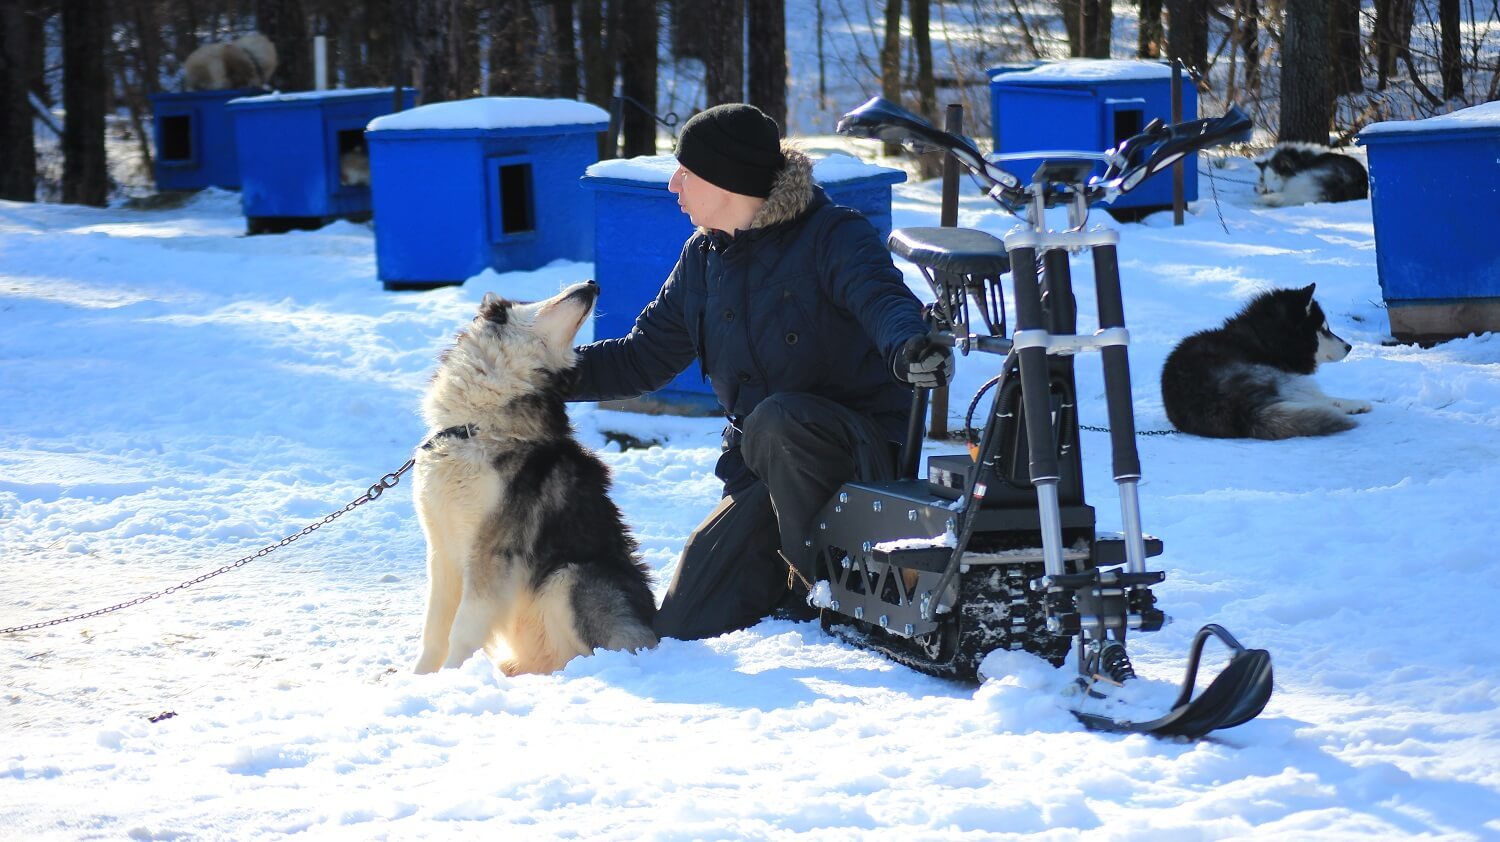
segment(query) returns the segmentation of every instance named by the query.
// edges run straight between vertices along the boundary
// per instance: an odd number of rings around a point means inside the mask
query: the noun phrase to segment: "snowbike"
[[[1000,239],[980,230],[932,227],[896,229],[888,248],[920,268],[936,299],[926,310],[933,337],[959,353],[1002,356],[999,374],[975,395],[965,427],[968,453],[930,457],[924,480],[917,477],[929,393],[916,389],[897,481],[845,483],[813,523],[817,596],[826,629],[925,673],[971,680],[984,656],[995,649],[1027,650],[1060,667],[1076,649],[1081,700],[1136,678],[1125,644],[1127,631],[1157,631],[1168,621],[1151,590],[1165,575],[1146,566],[1164,545],[1142,530],[1138,490],[1140,479],[1115,228],[1087,226],[1090,206],[1109,203],[1196,149],[1247,139],[1253,125],[1237,107],[1221,117],[1168,125],[1157,120],[1107,152],[1048,152],[986,157],[965,137],[943,131],[879,96],[840,119],[839,133],[945,151],[971,172],[999,205],[1025,221]],[[1139,721],[1073,710],[1088,727],[1194,739],[1250,720],[1261,712],[1273,691],[1269,653],[1243,647],[1222,627],[1208,624],[1195,638],[1180,695],[1168,714]],[[1097,532],[1094,510],[1084,499],[1073,355],[1089,350],[1102,356],[1114,475],[1120,499],[1122,534]],[[1100,329],[1080,336],[1070,271],[1071,255],[1085,250],[1091,253]],[[1194,697],[1195,681],[1205,643],[1212,636],[1229,648],[1232,657],[1212,683]],[[1001,166],[1012,158],[1042,159],[1028,185]],[[980,432],[973,429],[974,410],[989,389],[995,393]],[[1045,210],[1066,207],[1069,228],[1049,230]],[[1008,332],[1003,277],[1010,276],[1016,325]]]

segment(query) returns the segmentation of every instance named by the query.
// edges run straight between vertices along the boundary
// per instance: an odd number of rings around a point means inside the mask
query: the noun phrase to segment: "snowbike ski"
[[[937,130],[915,115],[877,96],[839,121],[844,134],[943,149],[989,186],[992,199],[1027,221],[1000,240],[982,231],[954,228],[906,228],[891,232],[890,249],[920,268],[936,299],[926,310],[933,337],[962,355],[989,354],[1001,358],[999,374],[974,397],[965,426],[968,453],[929,458],[926,478],[917,477],[928,394],[916,389],[897,481],[845,484],[814,523],[816,597],[827,629],[913,668],[944,677],[972,680],[983,657],[995,649],[1026,650],[1059,667],[1075,651],[1080,674],[1075,715],[1090,728],[1192,739],[1251,720],[1264,709],[1273,688],[1270,655],[1263,650],[1245,648],[1219,625],[1208,625],[1195,636],[1184,683],[1172,708],[1162,716],[1136,719],[1084,710],[1099,686],[1137,680],[1125,646],[1127,633],[1157,631],[1168,621],[1150,588],[1165,579],[1145,562],[1163,551],[1162,542],[1142,531],[1138,490],[1141,472],[1136,442],[1115,229],[1086,226],[1090,205],[1109,202],[1194,150],[1247,137],[1252,124],[1236,107],[1223,117],[1165,126],[1156,120],[1106,153],[1049,151],[1027,185],[1001,167],[1005,156],[987,160],[966,138]],[[1122,535],[1097,533],[1094,509],[1085,501],[1073,369],[1075,354],[1096,351],[1102,356],[1114,475],[1120,499]],[[1070,256],[1085,250],[1092,258],[1100,330],[1079,336]],[[1201,693],[1193,694],[1205,643],[1212,636],[1231,649],[1231,661]],[[1070,226],[1061,232],[1048,229],[1045,210],[1066,207]],[[974,430],[973,413],[988,390],[995,391],[982,428]],[[1016,326],[1008,331],[1003,277],[1011,279]]]

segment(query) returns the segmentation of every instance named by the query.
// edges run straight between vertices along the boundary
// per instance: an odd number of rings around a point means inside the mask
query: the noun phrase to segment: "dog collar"
[[[440,438],[451,437],[466,439],[471,438],[477,431],[477,426],[470,424],[466,424],[446,428],[435,433],[420,446],[422,450],[432,450]]]

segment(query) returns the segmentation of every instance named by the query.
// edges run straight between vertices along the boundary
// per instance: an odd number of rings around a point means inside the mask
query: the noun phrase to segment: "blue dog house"
[[[227,107],[233,117],[241,180],[243,209],[250,234],[316,228],[338,218],[364,220],[372,214],[368,155],[364,131],[370,120],[394,111],[394,88],[366,88],[263,95],[232,100]],[[415,89],[403,89],[404,108],[414,103]]]
[[[1007,65],[989,70],[995,153],[1005,154],[1047,150],[1102,151],[1139,132],[1154,118],[1172,122],[1171,67],[1160,62],[1094,59],[1075,59],[1034,65]],[[1172,179],[1163,173],[1109,205],[1112,211],[1134,211],[1133,216],[1173,205]],[[1187,201],[1197,200],[1197,153],[1185,157],[1184,196]],[[1197,92],[1188,79],[1181,87],[1182,120],[1197,118]],[[1041,158],[1005,161],[1001,165],[1028,183]]]
[[[253,89],[185,92],[181,93],[158,93],[150,95],[154,113],[155,177],[158,190],[196,190],[211,186],[238,190],[241,184],[232,117],[225,106],[230,100],[259,93]]]
[[[678,165],[674,157],[664,155],[601,162],[589,167],[582,183],[595,194],[595,272],[602,291],[594,328],[596,340],[629,334],[639,313],[655,298],[681,253],[682,246],[695,230],[667,186]],[[903,171],[867,164],[845,155],[832,155],[815,163],[812,175],[834,202],[860,211],[878,228],[883,241],[891,229],[891,185],[907,180]],[[696,362],[663,389],[646,398],[624,403],[620,408],[692,414],[716,414],[722,411]]]
[[[596,106],[572,100],[490,97],[427,105],[371,121],[366,134],[371,159],[378,273],[386,289],[424,288],[460,283],[488,267],[500,272],[534,269],[558,259],[588,262],[594,258],[593,193],[580,188],[577,181],[597,158],[597,133],[607,129],[609,114]]]
[[[1483,332],[1500,332],[1500,253],[1483,233],[1500,229],[1500,102],[1490,102],[1429,119],[1375,123],[1358,135],[1368,154],[1377,269],[1393,337],[1401,341],[1427,343]]]

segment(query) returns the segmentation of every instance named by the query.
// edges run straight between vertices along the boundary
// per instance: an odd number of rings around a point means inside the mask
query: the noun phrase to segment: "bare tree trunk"
[[[1161,58],[1165,41],[1165,32],[1162,21],[1163,9],[1162,0],[1139,0],[1139,19],[1137,57],[1142,58]]]
[[[1084,37],[1083,30],[1084,0],[1059,0],[1058,5],[1059,14],[1062,18],[1068,42],[1069,56],[1075,58],[1083,56],[1083,43]]]
[[[910,0],[910,23],[917,66],[918,111],[933,125],[941,126],[933,68],[930,34],[930,0]],[[919,175],[924,180],[936,178],[942,175],[945,153],[934,151],[918,156]]]
[[[882,95],[886,99],[896,104],[901,104],[901,92],[900,57],[902,5],[901,0],[886,0],[884,39],[880,57],[881,69]],[[894,156],[900,154],[901,147],[899,143],[885,142],[883,148],[885,156]]]
[[[464,98],[459,88],[460,39],[458,31],[458,0],[423,0],[416,4],[415,48],[418,76],[416,83],[420,105]]]
[[[151,109],[148,95],[158,90],[160,37],[152,0],[131,0],[127,8],[118,3],[115,8],[117,15],[114,25],[120,34],[133,36],[135,47],[130,55],[124,51],[129,39],[122,37],[115,40],[112,63],[119,89],[123,94],[137,142],[140,156],[148,168],[152,165],[152,149],[149,134],[145,127],[145,116]],[[131,78],[130,69],[133,65],[136,78]]]
[[[1165,0],[1169,23],[1167,43],[1168,58],[1180,58],[1187,67],[1202,71],[1207,68],[1208,22],[1208,0]]]
[[[197,0],[180,0],[171,4],[173,11],[172,24],[174,32],[173,53],[180,65],[199,44],[198,31],[200,20]]]
[[[623,0],[580,0],[579,11],[585,94],[586,100],[606,110],[611,108],[614,93],[621,39]],[[601,158],[614,154],[615,139],[601,132],[598,137],[598,150]]]
[[[145,94],[161,91],[159,82],[161,58],[163,50],[161,30],[155,5],[151,0],[134,0],[132,12],[133,21],[139,41],[138,68]]]
[[[491,0],[489,58],[490,71],[487,93],[492,96],[534,96],[540,93],[540,85],[537,74],[537,27],[530,0]]]
[[[1334,99],[1326,66],[1329,47],[1329,0],[1298,0],[1287,4],[1282,44],[1280,140],[1327,143],[1334,111]]]
[[[0,156],[0,199],[32,202],[36,198],[36,161],[33,122],[28,96],[28,84],[33,50],[39,51],[40,43],[29,40],[27,21],[32,12],[32,0],[0,0],[0,148],[6,152]]]
[[[674,58],[708,60],[709,28],[712,25],[707,14],[703,14],[703,0],[668,0],[670,11],[672,53]]]
[[[483,81],[480,77],[481,69],[480,64],[481,44],[479,20],[484,0],[458,0],[456,12],[456,76],[454,87],[460,99],[482,94],[481,86]]]
[[[388,5],[381,0],[363,0],[342,33],[344,43],[341,49],[343,55],[344,83],[350,87],[374,86],[389,83],[385,69],[390,67]]]
[[[744,101],[744,84],[743,37],[745,18],[744,0],[703,0],[704,4],[712,7],[707,16],[707,49],[704,57],[706,102],[707,106]]]
[[[554,48],[556,79],[554,95],[566,99],[577,99],[580,90],[579,65],[575,44],[573,0],[552,0]]]
[[[1110,30],[1113,18],[1110,0],[1061,0],[1059,6],[1068,36],[1070,55],[1074,57],[1108,58],[1110,46]]]
[[[585,100],[607,110],[614,90],[618,45],[618,24],[606,25],[611,14],[618,16],[621,0],[610,0],[608,11],[604,0],[579,0],[579,27]]]
[[[932,124],[941,125],[935,84],[930,33],[930,0],[910,0],[910,13],[909,17],[917,66],[916,76],[918,97],[918,111]]]
[[[1329,57],[1332,73],[1332,91],[1335,96],[1350,93],[1357,93],[1363,90],[1360,56],[1361,35],[1360,28],[1360,0],[1332,0],[1330,27],[1330,50]]]
[[[47,23],[56,13],[56,7],[49,4],[44,5],[36,0],[27,0],[28,13],[25,20],[25,28],[27,40],[31,45],[27,79],[29,90],[42,102],[49,106],[55,104],[55,99],[47,81],[47,34],[46,29]]]
[[[623,143],[621,152],[624,157],[656,154],[656,126],[655,122],[658,33],[657,0],[623,0],[621,16],[623,43],[620,55],[621,93],[639,102],[641,107],[625,104],[622,117]]]
[[[277,68],[273,76],[274,86],[284,90],[295,91],[308,90],[313,87],[313,75],[310,40],[302,0],[255,0],[255,13],[258,29],[275,44],[277,55]]]
[[[1399,60],[1408,54],[1410,35],[1415,15],[1415,0],[1375,0],[1374,47],[1378,89],[1383,90],[1391,78],[1397,75]]]
[[[1450,100],[1463,94],[1463,75],[1460,34],[1461,26],[1460,0],[1439,0],[1440,37],[1441,41],[1441,72],[1443,83],[1443,100]]]
[[[64,170],[62,184],[62,202],[104,206],[107,200],[109,184],[105,146],[105,118],[108,83],[107,64],[110,18],[107,0],[70,0],[62,5],[64,105],[67,115],[63,136]]]
[[[1236,0],[1237,16],[1240,24],[1238,32],[1238,46],[1244,62],[1244,80],[1243,89],[1254,97],[1259,97],[1261,82],[1260,66],[1261,50],[1259,42],[1259,0]]]
[[[1111,0],[1092,0],[1095,11],[1092,17],[1092,26],[1086,32],[1085,44],[1086,56],[1094,58],[1111,58],[1113,13]]]
[[[772,117],[785,135],[787,129],[787,76],[788,72],[786,39],[785,0],[748,0],[747,5],[749,55],[748,80],[748,101]]]

